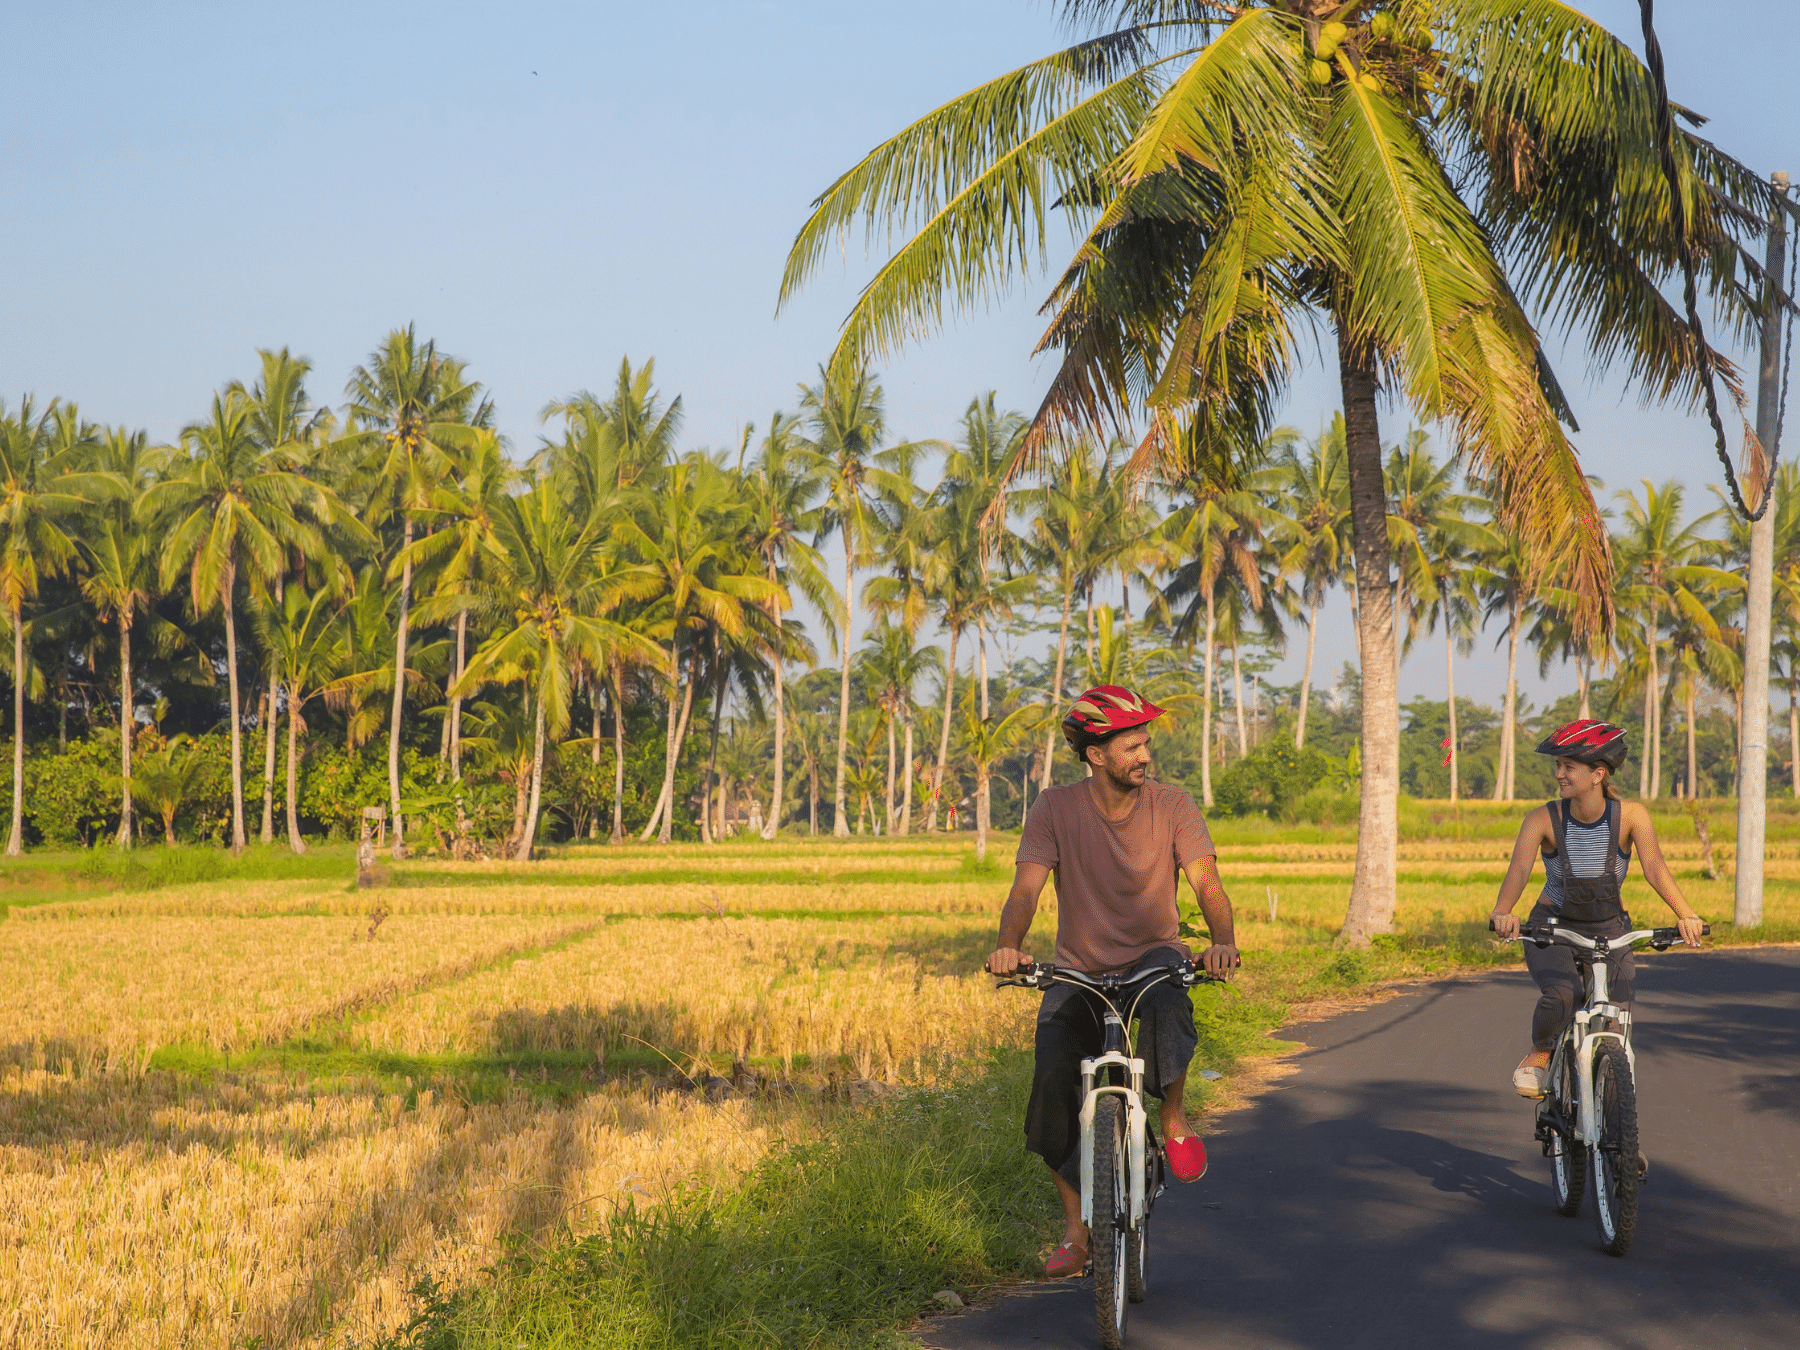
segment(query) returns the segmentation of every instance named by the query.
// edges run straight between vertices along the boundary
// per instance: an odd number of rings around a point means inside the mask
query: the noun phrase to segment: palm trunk
[[[534,750],[531,770],[529,807],[524,832],[515,858],[516,862],[531,860],[540,811],[545,741],[545,715],[544,702],[541,697],[536,700],[534,724]]]
[[[887,754],[885,796],[884,832],[891,836],[894,832],[895,824],[896,743],[895,720],[893,711],[890,707],[886,714]]]
[[[949,658],[946,667],[944,704],[940,730],[940,739],[933,779],[933,797],[926,828],[927,834],[936,832],[946,770],[956,670],[956,651],[961,627],[952,625],[950,636]]]
[[[1066,650],[1074,585],[1072,571],[1065,576],[1054,680],[1051,695],[1052,724],[1047,734],[1040,780],[1040,790],[1046,790],[1052,785],[1053,763],[1058,731],[1057,720],[1054,715],[1059,709],[1063,691]]]
[[[1450,802],[1455,803],[1459,797],[1459,746],[1458,741],[1456,697],[1454,691],[1454,638],[1446,612],[1446,663],[1447,685],[1449,794]]]
[[[461,775],[461,743],[460,724],[462,697],[460,693],[451,699],[449,714],[450,737],[449,750],[449,760],[452,781],[460,780]],[[453,685],[460,684],[466,665],[467,609],[458,611],[456,631],[455,664],[455,681]]]
[[[271,676],[266,694],[266,714],[263,722],[265,733],[265,765],[260,842],[271,846],[274,839],[274,781],[278,765],[277,756],[277,719],[278,688],[275,679]]]
[[[978,760],[976,764],[977,785],[976,804],[976,864],[984,864],[989,826],[988,796],[989,778],[989,765],[984,761]]]
[[[1389,587],[1392,562],[1386,531],[1386,499],[1376,400],[1376,372],[1373,349],[1365,342],[1351,340],[1339,326],[1339,344],[1357,593],[1371,602],[1358,605],[1358,646],[1362,667],[1361,746],[1362,765],[1356,867],[1340,944],[1366,947],[1372,935],[1392,930],[1397,891],[1398,707],[1395,679],[1395,637],[1391,607],[1379,602]]]
[[[10,833],[5,856],[22,856],[22,826],[24,714],[26,675],[22,623],[22,606],[13,606],[10,614],[14,637],[14,654],[13,681],[15,688],[13,738],[13,775]]]
[[[603,726],[601,705],[602,681],[600,674],[596,669],[589,681],[589,688],[591,707],[591,762],[597,768],[601,765]],[[589,836],[590,840],[599,840],[600,816],[596,810],[590,823]]]
[[[679,629],[672,633],[668,659],[670,683],[667,701],[665,735],[665,770],[663,782],[649,819],[639,837],[639,842],[647,842],[656,834],[662,814],[671,796],[675,765],[674,752],[675,733],[681,684],[679,649]]]
[[[698,655],[696,650],[690,654],[689,676],[682,701],[681,715],[677,724],[672,755],[666,770],[667,785],[660,828],[657,842],[665,844],[672,842],[672,827],[674,804],[673,794],[675,770],[689,730],[698,673],[697,667]]]
[[[130,789],[132,770],[133,733],[135,721],[134,690],[131,659],[131,635],[134,614],[128,604],[119,614],[120,639],[121,741],[121,818],[117,841],[119,848],[130,848],[133,840],[133,804]]]
[[[1788,719],[1791,792],[1793,798],[1800,799],[1800,703],[1797,699],[1796,684],[1789,682],[1790,704]]]
[[[1239,644],[1234,639],[1232,646],[1234,709],[1240,759],[1248,756],[1249,751],[1247,730],[1244,706]]]
[[[1650,768],[1652,756],[1649,742],[1652,732],[1652,727],[1655,681],[1652,674],[1647,673],[1642,714],[1645,744],[1640,755],[1638,795],[1642,799],[1649,799]]]
[[[913,788],[914,732],[913,715],[910,700],[904,712],[904,749],[902,803],[897,832],[903,836],[910,835]]]
[[[1585,655],[1578,660],[1579,704],[1578,717],[1583,721],[1591,718],[1590,704],[1591,662]]]
[[[703,784],[702,834],[704,842],[717,842],[718,836],[712,828],[712,803],[717,770],[717,756],[726,684],[726,665],[718,648],[717,637],[715,633],[714,648],[714,659],[717,666],[707,767]]]
[[[990,712],[989,679],[985,625],[984,619],[977,618],[980,692],[980,713],[983,723],[989,719]],[[984,575],[983,582],[985,588],[986,580]]]
[[[850,833],[849,823],[846,817],[846,760],[850,691],[850,659],[854,610],[853,585],[853,555],[849,519],[846,515],[842,532],[845,554],[845,574],[844,603],[840,636],[841,665],[840,694],[834,787],[834,837],[848,837]]]
[[[1201,780],[1203,805],[1210,808],[1214,805],[1211,771],[1212,745],[1216,604],[1214,590],[1209,585],[1206,602],[1206,627],[1204,641],[1203,666],[1204,670]]]
[[[1514,800],[1517,751],[1516,730],[1517,689],[1516,658],[1522,611],[1522,600],[1516,597],[1509,605],[1508,650],[1507,676],[1504,699],[1501,760],[1498,787],[1500,791],[1499,800]]]
[[[1091,579],[1086,588],[1086,598],[1087,653],[1090,669],[1097,664],[1097,653],[1096,644],[1097,640],[1093,590],[1095,590]]]
[[[774,760],[770,810],[762,834],[765,839],[774,839],[778,833],[783,806],[785,755],[784,661],[780,645],[781,641],[779,612],[771,602],[771,617],[777,628],[776,648],[773,655],[774,701]]]
[[[1697,765],[1695,731],[1695,681],[1691,677],[1687,682],[1685,704],[1686,798],[1691,801],[1697,799]]]
[[[1659,653],[1657,647],[1658,624],[1657,607],[1653,603],[1649,635],[1649,669],[1650,699],[1647,727],[1650,768],[1649,798],[1656,801],[1660,796],[1661,770],[1661,745],[1662,701],[1660,683]]]
[[[298,725],[300,700],[296,690],[290,686],[288,693],[287,720],[288,724],[286,778],[286,809],[288,842],[293,853],[302,854],[307,851],[299,829],[297,801]]]
[[[612,711],[613,715],[615,764],[612,824],[609,842],[617,845],[626,841],[622,822],[624,779],[623,677],[623,665],[616,659],[612,665]]]
[[[818,806],[820,796],[816,758],[808,761],[809,787],[809,837],[816,837],[818,832]]]
[[[230,711],[230,737],[232,768],[233,814],[232,827],[232,852],[240,855],[246,844],[242,762],[242,735],[235,633],[235,618],[232,594],[234,587],[234,568],[228,568],[223,590],[223,601],[226,633]]]
[[[407,650],[409,632],[411,565],[410,547],[414,538],[414,524],[409,513],[404,518],[400,609],[397,627],[393,695],[389,739],[388,770],[392,827],[392,856],[396,859],[405,858],[404,825],[401,810],[400,754]]]
[[[1317,624],[1321,606],[1317,601],[1310,606],[1307,646],[1295,737],[1295,749],[1303,749],[1315,653]]]

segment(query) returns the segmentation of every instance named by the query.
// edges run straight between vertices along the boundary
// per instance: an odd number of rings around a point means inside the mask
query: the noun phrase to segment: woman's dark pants
[[[1573,1018],[1582,998],[1583,984],[1575,949],[1558,943],[1541,949],[1528,939],[1522,943],[1527,967],[1542,992],[1532,1019],[1532,1043],[1535,1050],[1551,1051]],[[1629,1011],[1634,992],[1634,962],[1630,950],[1613,953],[1609,959],[1609,1001]],[[1562,922],[1560,926],[1589,937],[1616,938],[1631,930],[1629,914],[1598,923]],[[1534,926],[1556,916],[1546,905],[1535,906],[1526,921]]]
[[[1046,991],[1037,1019],[1033,1084],[1025,1121],[1026,1149],[1039,1155],[1073,1185],[1079,1185],[1079,1117],[1081,1105],[1080,1060],[1100,1054],[1104,1044],[1103,1005],[1098,996],[1061,983]],[[1148,1093],[1161,1099],[1167,1087],[1183,1082],[1197,1043],[1191,1000],[1185,988],[1165,982],[1152,987],[1135,1005],[1139,1024],[1135,1054],[1145,1062],[1144,1086]],[[1153,950],[1131,968],[1134,973],[1187,960],[1188,952],[1167,946]],[[1129,993],[1119,1007],[1129,1009]]]

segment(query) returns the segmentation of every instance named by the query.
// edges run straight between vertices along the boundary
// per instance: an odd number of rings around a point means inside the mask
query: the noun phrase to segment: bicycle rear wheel
[[[1124,1105],[1120,1097],[1109,1093],[1097,1100],[1093,1132],[1093,1187],[1090,1244],[1099,1341],[1104,1350],[1123,1350],[1129,1301],[1130,1265],[1128,1258],[1129,1188]]]
[[[1553,1191],[1557,1212],[1567,1218],[1579,1215],[1584,1194],[1588,1163],[1586,1146],[1579,1140],[1579,1088],[1572,1045],[1566,1039],[1557,1050],[1551,1073],[1550,1095],[1542,1108],[1549,1134],[1546,1144],[1551,1164]]]
[[[1591,1152],[1597,1227],[1603,1250],[1614,1256],[1625,1256],[1633,1242],[1637,1213],[1640,1178],[1638,1125],[1633,1075],[1625,1049],[1615,1042],[1602,1045],[1593,1060],[1594,1106],[1600,1137]]]

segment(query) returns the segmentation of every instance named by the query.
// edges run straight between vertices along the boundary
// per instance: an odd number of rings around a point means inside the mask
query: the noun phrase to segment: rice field
[[[218,882],[93,893],[11,908],[0,929],[0,1325],[0,1344],[32,1350],[73,1345],[216,1349],[363,1344],[405,1322],[423,1277],[453,1288],[492,1264],[510,1241],[543,1242],[600,1230],[621,1206],[649,1204],[677,1187],[727,1188],[778,1141],[807,1139],[890,1084],[943,1082],[992,1047],[1027,1043],[1033,1006],[979,975],[1009,872],[975,868],[967,836],[922,839],[570,850],[530,866],[401,864],[380,889],[356,892],[343,878]],[[1216,830],[1249,964],[1327,942],[1341,918],[1355,847],[1344,831],[1258,824]],[[1483,836],[1409,837],[1402,849],[1399,924],[1404,934],[1475,941],[1511,844],[1476,813]],[[1730,881],[1702,879],[1699,846],[1670,829],[1670,851],[1692,900],[1712,918],[1730,914]],[[1771,921],[1800,923],[1800,843],[1778,836],[1766,904]],[[1054,898],[1040,915],[1036,946],[1048,950]],[[1627,893],[1656,904],[1635,875]]]

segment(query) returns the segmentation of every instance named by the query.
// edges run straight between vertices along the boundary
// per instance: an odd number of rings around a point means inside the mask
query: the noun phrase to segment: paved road
[[[1800,1346],[1800,949],[1767,949],[1640,957],[1636,1039],[1643,1140],[1652,1165],[1633,1251],[1622,1261],[1599,1252],[1590,1205],[1573,1221],[1551,1209],[1547,1166],[1531,1136],[1532,1108],[1509,1090],[1535,991],[1522,971],[1432,985],[1386,1003],[1280,1033],[1308,1044],[1295,1073],[1249,1109],[1221,1118],[1207,1179],[1166,1193],[1154,1213],[1151,1301],[1133,1308],[1129,1342],[1135,1350],[1201,1346],[1253,1350],[1445,1347],[1504,1350],[1678,1350]],[[1043,1285],[931,1325],[925,1344],[950,1350],[1086,1350],[1096,1344],[1090,1283]]]

